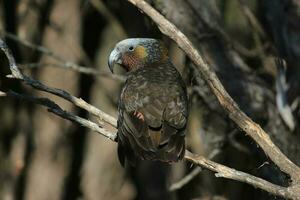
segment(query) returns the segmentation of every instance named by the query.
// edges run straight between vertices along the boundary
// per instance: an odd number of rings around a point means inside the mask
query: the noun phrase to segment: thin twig
[[[103,75],[122,81],[124,81],[124,77],[122,75],[118,75],[104,72],[97,70],[92,67],[82,66],[70,61],[67,61],[58,54],[57,54],[51,50],[43,46],[34,44],[31,42],[24,39],[22,39],[15,35],[4,31],[1,31],[0,33],[6,37],[19,43],[27,47],[42,53],[53,58],[54,59],[60,63],[54,65],[54,64],[48,65],[50,66],[54,66],[67,69],[71,69],[75,71],[83,74],[92,75],[96,76]],[[42,65],[34,65],[34,67],[40,66]]]
[[[31,69],[38,68],[42,66],[44,67],[46,66],[53,67],[64,68],[69,69],[63,64],[65,63],[49,63],[39,62],[37,63],[18,63],[19,68],[22,69]],[[98,75],[102,77],[112,78],[121,82],[125,82],[125,76],[118,74],[113,74],[107,71],[101,71],[99,70],[97,74]],[[76,71],[79,72],[80,74],[80,71]],[[96,75],[95,73],[94,75]]]
[[[257,177],[236,170],[214,162],[203,157],[194,155],[190,152],[186,151],[185,159],[193,163],[202,167],[210,170],[216,172],[216,177],[221,177],[247,183],[256,187],[270,192],[273,194],[284,197],[297,199],[299,197],[293,192],[289,192],[294,188],[287,188],[275,185],[269,182]],[[95,123],[65,111],[52,101],[46,98],[40,98],[32,96],[16,93],[11,91],[7,93],[0,92],[1,96],[9,96],[30,102],[31,102],[47,107],[49,112],[51,112],[63,118],[88,128],[104,136],[115,142],[116,134],[112,132],[100,127]],[[201,171],[201,168],[196,168],[199,170],[195,170],[194,173],[197,174]]]
[[[177,182],[173,183],[168,190],[173,192],[180,189],[186,185],[196,177],[202,170],[202,168],[198,166],[194,169],[187,175],[182,178],[182,179]],[[217,155],[220,153],[220,149],[215,149],[209,154],[208,159],[212,159]]]
[[[235,180],[249,184],[279,196],[296,199],[300,196],[295,195],[297,194],[298,188],[287,188],[276,185],[257,177],[236,170],[214,162],[203,157],[194,155],[190,152],[186,151],[185,159],[193,163],[202,167],[210,170],[216,172],[215,176]],[[41,98],[25,95],[19,94],[11,91],[7,93],[0,92],[1,96],[12,96],[12,97],[31,102],[47,107],[49,112],[51,112],[63,118],[88,128],[104,136],[115,142],[116,134],[109,131],[105,129],[100,127],[95,123],[80,117],[67,112],[62,109],[56,104],[52,101],[46,98]],[[201,170],[201,168],[197,168],[192,175],[190,173],[191,179],[198,174]]]
[[[258,124],[254,122],[242,111],[240,109],[235,101],[231,97],[227,92],[221,83],[215,72],[204,60],[200,54],[189,40],[175,25],[170,22],[163,16],[147,3],[142,0],[127,0],[131,3],[137,7],[141,10],[153,20],[158,26],[162,33],[168,36],[176,42],[179,47],[183,50],[194,63],[198,67],[197,69],[201,72],[202,76],[208,84],[222,106],[232,120],[248,135],[259,145],[270,159],[284,172],[290,175],[293,182],[292,184],[300,184],[300,168],[287,158],[280,150],[271,140],[269,136]]]
[[[266,38],[266,34],[267,35],[261,25],[258,20],[255,16],[251,10],[247,5],[245,1],[246,0],[239,0],[239,4],[242,11],[244,12],[241,12],[245,15],[249,22],[252,27],[258,32],[261,37]]]
[[[185,159],[193,163],[210,170],[217,172],[216,177],[222,177],[240,181],[240,182],[244,182],[254,186],[260,188],[273,194],[281,196],[288,198],[300,199],[300,193],[298,185],[291,186],[287,188],[275,185],[269,182],[257,177],[248,174],[243,172],[238,171],[214,162],[200,156],[196,156],[187,151],[186,152]],[[5,53],[7,57],[9,62],[9,66],[13,77],[22,80],[27,84],[39,90],[54,94],[70,101],[76,105],[82,106],[81,103],[83,102],[83,108],[89,108],[91,107],[95,109],[87,109],[88,112],[98,113],[101,120],[105,122],[109,121],[113,127],[116,127],[116,119],[98,109],[78,98],[77,98],[62,90],[48,87],[49,86],[44,85],[38,81],[24,75],[20,72],[15,62],[15,60],[9,49],[2,39],[0,39],[0,49]],[[30,97],[19,96],[19,98],[23,98],[25,100],[36,102],[49,108],[49,111],[61,117],[77,123],[93,130],[114,141],[116,141],[116,134],[109,131],[105,129],[101,128],[95,123],[85,119],[79,117],[62,110],[60,107],[50,100],[46,98]],[[2,96],[5,94],[1,91],[0,95]]]
[[[224,31],[224,29],[219,26],[218,23],[212,22],[208,20],[203,19],[203,18],[199,13],[198,11],[191,2],[192,1],[188,0],[186,2],[189,6],[189,7],[198,18],[202,20],[205,24],[207,26],[211,29],[215,31],[216,33],[222,37],[224,41],[228,44],[235,50],[241,54],[247,57],[255,57],[257,56],[259,52],[258,49],[248,49],[238,42],[234,40],[232,40],[230,36]]]
[[[5,96],[6,96],[6,93],[1,91],[0,92],[0,97]]]
[[[115,141],[116,135],[116,134],[109,131],[104,128],[100,127],[99,124],[97,124],[89,120],[80,117],[68,112],[64,110],[58,105],[54,102],[47,98],[41,98],[28,95],[20,94],[13,91],[10,91],[6,93],[0,91],[0,96],[6,96],[11,97],[41,105],[47,107],[49,112],[51,112],[63,118],[81,125],[94,131],[104,136],[113,141]]]
[[[173,192],[180,189],[186,185],[198,175],[202,170],[202,168],[201,167],[197,167],[194,169],[187,175],[179,181],[175,183],[174,183],[170,186],[169,191]]]
[[[46,86],[46,85],[36,80],[22,74],[18,68],[15,62],[15,60],[9,49],[6,45],[2,39],[0,39],[0,46],[1,50],[5,53],[9,61],[9,66],[12,73],[12,75],[8,75],[7,77],[11,78],[15,78],[23,81],[28,85],[36,89],[53,94],[73,103],[75,105],[85,110],[99,118],[104,121],[108,123],[114,127],[116,127],[117,122],[116,119],[104,112],[94,106],[87,103],[87,102],[80,98],[78,98],[74,96],[63,90]]]

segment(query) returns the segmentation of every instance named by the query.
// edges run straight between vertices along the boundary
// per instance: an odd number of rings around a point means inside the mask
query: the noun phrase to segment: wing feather
[[[185,143],[184,139],[187,120],[187,103],[186,90],[181,78],[175,69],[171,68],[173,75],[166,78],[154,76],[161,76],[166,77],[166,75],[151,71],[147,73],[143,71],[138,74],[134,74],[128,78],[122,91],[119,104],[118,135],[120,139],[120,144],[125,148],[127,153],[129,152],[135,155],[130,155],[129,158],[138,157],[142,159],[159,160],[169,162],[180,160],[184,154]],[[143,115],[143,119],[136,117],[135,112],[139,112]]]

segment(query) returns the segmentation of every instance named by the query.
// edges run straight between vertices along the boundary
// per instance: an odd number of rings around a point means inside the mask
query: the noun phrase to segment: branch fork
[[[143,0],[126,0],[135,6],[146,15],[150,17],[158,26],[162,33],[173,39],[194,63],[204,79],[208,84],[222,106],[232,120],[263,149],[266,154],[280,169],[291,177],[291,184],[287,187],[283,187],[269,182],[263,179],[231,168],[212,161],[202,156],[198,156],[186,150],[185,159],[186,160],[214,172],[216,177],[220,177],[234,180],[246,183],[266,191],[272,194],[291,199],[300,199],[300,168],[286,157],[280,150],[271,140],[267,133],[257,124],[250,119],[245,113],[240,110],[237,104],[226,91],[212,68],[207,64],[199,53],[185,35],[163,16]],[[61,117],[86,127],[104,136],[113,141],[116,141],[116,133],[107,130],[101,126],[105,123],[115,128],[117,127],[117,120],[113,117],[90,104],[80,98],[74,96],[63,90],[50,87],[32,78],[22,74],[16,64],[12,54],[4,41],[0,38],[0,48],[5,54],[8,60],[10,69],[12,74],[7,77],[21,80],[26,84],[38,90],[53,94],[64,99],[85,110],[99,119],[101,123],[96,123],[80,117],[66,111],[61,108],[54,102],[47,98],[41,98],[28,95],[19,94],[11,91],[6,93],[0,91],[0,96],[11,96],[20,99],[36,103],[47,107],[49,111]]]

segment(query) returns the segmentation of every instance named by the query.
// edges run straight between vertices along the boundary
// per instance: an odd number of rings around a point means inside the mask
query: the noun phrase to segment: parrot
[[[158,161],[168,163],[172,163],[180,161],[184,157],[185,151],[185,133],[187,125],[188,115],[188,99],[186,86],[180,74],[174,66],[169,58],[167,49],[161,40],[149,38],[128,38],[117,43],[111,52],[108,59],[108,66],[111,72],[114,73],[114,67],[116,63],[126,70],[126,80],[121,90],[118,105],[117,135],[118,149],[118,157],[120,162],[123,166],[127,163],[134,166],[137,160],[145,160]]]

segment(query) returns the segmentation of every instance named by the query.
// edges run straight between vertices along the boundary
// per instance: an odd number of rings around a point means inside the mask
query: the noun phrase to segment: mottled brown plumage
[[[118,147],[119,158],[122,164],[127,160],[133,164],[137,158],[151,160],[157,160],[165,162],[175,162],[183,158],[185,150],[185,131],[188,115],[186,87],[179,73],[169,60],[166,49],[157,39],[127,39],[117,44],[109,59],[109,65],[111,69],[115,61],[120,64],[128,71],[126,80],[121,93],[119,102],[118,133]]]

